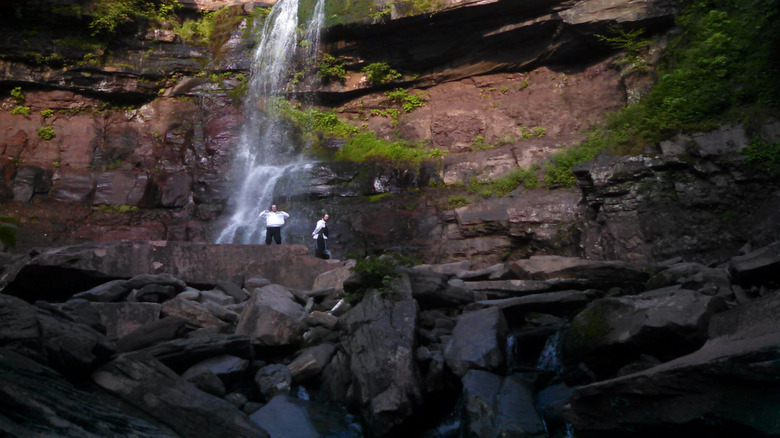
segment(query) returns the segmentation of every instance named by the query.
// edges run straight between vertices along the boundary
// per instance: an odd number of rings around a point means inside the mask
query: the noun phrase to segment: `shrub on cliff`
[[[780,7],[774,0],[752,0],[747,2],[734,0],[699,0],[688,3],[676,21],[682,30],[669,44],[657,69],[658,82],[654,88],[638,103],[608,117],[605,124],[591,132],[587,142],[556,155],[544,165],[546,186],[572,185],[575,179],[570,169],[573,165],[593,158],[600,150],[608,149],[615,154],[637,154],[643,152],[646,146],[654,145],[679,133],[708,130],[729,121],[743,122],[750,126],[753,119],[760,119],[775,112],[780,103],[780,83],[776,79],[780,72]]]

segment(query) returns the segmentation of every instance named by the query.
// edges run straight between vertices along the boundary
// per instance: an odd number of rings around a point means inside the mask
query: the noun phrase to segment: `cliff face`
[[[574,189],[519,193],[458,206],[452,187],[500,177],[542,161],[548,154],[583,140],[583,130],[642,95],[652,83],[652,70],[630,72],[614,62],[621,58],[594,36],[610,32],[609,25],[645,29],[656,43],[643,57],[650,67],[673,22],[674,4],[666,1],[630,2],[593,0],[581,2],[517,2],[505,1],[443,2],[434,11],[402,3],[357,2],[348,14],[338,10],[341,3],[327,3],[323,50],[347,60],[345,80],[295,89],[294,97],[332,107],[342,119],[374,131],[382,138],[425,142],[448,153],[440,161],[424,163],[420,168],[377,164],[320,163],[312,168],[310,182],[278,196],[296,213],[288,228],[288,242],[304,243],[318,210],[332,211],[335,255],[391,249],[420,249],[428,261],[441,262],[467,258],[484,265],[541,252],[602,258],[652,259],[675,253],[658,247],[657,229],[668,229],[651,211],[664,204],[671,212],[702,207],[697,200],[686,207],[650,202],[642,194],[646,175],[658,181],[659,166],[651,164],[628,181],[616,181],[608,170],[595,185],[591,182],[602,167],[577,172],[585,191]],[[185,42],[172,25],[123,27],[125,37],[100,45],[88,36],[94,3],[73,0],[53,2],[12,2],[2,5],[0,84],[5,91],[0,114],[0,200],[3,213],[20,219],[18,252],[31,247],[123,239],[213,241],[230,211],[231,161],[243,117],[241,91],[250,67],[249,53],[255,40],[248,28],[267,4],[236,1],[219,11],[209,41]],[[700,230],[714,235],[690,251],[711,251],[726,242],[730,248],[745,241],[723,224]],[[400,77],[388,84],[374,86],[360,70],[369,63],[383,61],[399,71]],[[407,112],[387,99],[385,92],[396,88],[425,93],[425,105]],[[697,181],[723,172],[700,172],[696,166],[714,161],[712,155],[661,166],[668,175],[688,166]],[[198,11],[216,10],[221,2],[184,2],[180,17],[197,17]],[[772,188],[762,187],[754,198],[744,198],[743,218],[755,211]],[[727,195],[707,204],[712,213],[698,219],[707,223],[723,213]],[[707,182],[739,197],[742,179],[732,175],[725,184]],[[682,185],[669,180],[658,189],[674,197],[684,188],[701,190],[696,184]],[[610,192],[617,183],[627,186],[623,198]],[[665,230],[665,240],[674,241],[680,234]]]

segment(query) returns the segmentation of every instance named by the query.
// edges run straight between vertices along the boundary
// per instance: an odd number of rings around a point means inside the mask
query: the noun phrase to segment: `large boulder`
[[[248,335],[254,343],[271,346],[292,345],[301,343],[304,330],[302,320],[305,316],[303,307],[295,301],[293,294],[283,287],[278,285],[270,285],[254,291],[247,306],[242,313],[235,332]]]
[[[507,326],[506,321],[500,309],[495,306],[483,309],[465,313],[459,317],[451,337],[444,350],[444,354],[447,364],[454,373],[460,376],[464,375],[471,369],[480,369],[492,371],[498,371],[504,364],[504,348],[506,341]]]
[[[516,436],[541,438],[546,436],[545,427],[535,408],[532,387],[518,376],[510,376],[504,377],[481,370],[471,370],[463,376],[463,428],[465,436],[483,437]]]
[[[706,341],[708,323],[713,314],[725,308],[723,299],[706,295],[676,286],[630,296],[597,299],[574,318],[569,328],[565,331],[562,350],[564,361],[569,364],[583,362],[600,376],[608,375],[635,358],[641,353],[653,355],[662,360],[669,360],[696,350]]]
[[[395,292],[386,298],[375,290],[368,292],[360,303],[342,317],[345,331],[342,335],[341,349],[333,358],[323,374],[326,387],[333,398],[359,408],[371,429],[381,434],[388,433],[412,416],[422,401],[422,384],[414,355],[416,322],[418,309],[415,301],[410,298],[408,284],[405,293]]]
[[[640,430],[647,436],[677,435],[682,431],[688,436],[713,436],[727,434],[731,436],[777,436],[780,432],[780,422],[776,413],[780,411],[779,385],[780,377],[780,331],[776,316],[780,308],[780,294],[775,293],[743,306],[715,315],[710,324],[710,340],[697,351],[643,371],[577,388],[570,399],[568,409],[563,413],[566,420],[573,424],[578,436],[589,437],[605,436]]]
[[[152,417],[164,423],[181,436],[217,436],[225,434],[233,434],[237,436],[258,437],[268,436],[262,428],[250,421],[248,417],[228,402],[204,392],[150,356],[131,353],[132,355],[122,355],[93,372],[94,382],[116,396],[137,407]]]
[[[147,421],[126,415],[100,401],[88,393],[78,389],[53,370],[31,359],[7,349],[0,349],[0,392],[3,402],[2,415],[0,415],[0,434],[4,436],[33,436],[88,437],[122,436],[138,438],[173,437],[178,436],[165,427],[151,424]]]

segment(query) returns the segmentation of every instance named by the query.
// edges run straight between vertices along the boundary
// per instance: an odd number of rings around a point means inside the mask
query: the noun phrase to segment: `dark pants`
[[[321,258],[326,259],[330,259],[330,254],[327,247],[327,241],[321,233],[316,240],[316,245],[315,256]]]
[[[272,243],[273,238],[277,244],[281,244],[281,227],[266,227],[266,238],[265,243],[268,245]]]

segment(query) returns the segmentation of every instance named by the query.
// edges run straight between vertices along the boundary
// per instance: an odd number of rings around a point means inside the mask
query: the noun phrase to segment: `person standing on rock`
[[[271,205],[270,210],[265,210],[258,216],[266,219],[266,235],[265,244],[270,245],[274,239],[277,244],[281,244],[281,227],[285,224],[285,220],[290,215],[283,211],[277,211],[277,205]]]
[[[329,216],[326,212],[317,223],[315,228],[311,235],[316,241],[316,245],[315,256],[324,259],[330,259],[330,253],[327,244],[328,234],[327,221],[329,220]]]

